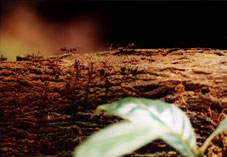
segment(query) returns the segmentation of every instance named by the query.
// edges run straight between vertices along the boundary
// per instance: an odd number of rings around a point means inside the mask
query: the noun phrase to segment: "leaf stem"
[[[100,107],[99,105],[91,116],[90,119],[93,119],[94,116],[99,114],[103,109],[103,105],[100,105]]]
[[[203,156],[203,155],[205,151],[209,145],[213,138],[215,138],[215,136],[224,131],[227,130],[227,118],[225,118],[214,132],[208,137],[204,143],[199,149],[199,156]]]

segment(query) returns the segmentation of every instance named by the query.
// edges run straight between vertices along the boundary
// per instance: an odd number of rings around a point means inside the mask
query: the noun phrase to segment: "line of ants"
[[[118,46],[121,44],[114,44],[112,42],[109,48],[110,51],[117,50],[123,51],[125,49],[135,49],[137,47],[135,43],[131,43],[125,46]],[[18,61],[25,60],[29,60],[33,59],[42,58],[40,55],[40,52],[39,52],[36,54],[32,53],[32,55],[22,56],[24,55],[18,56],[16,56],[16,60]],[[70,48],[68,48],[64,47],[59,49],[63,52],[70,53],[74,52],[78,52],[78,47]],[[0,60],[4,60],[6,58],[2,58],[2,56],[1,56]]]

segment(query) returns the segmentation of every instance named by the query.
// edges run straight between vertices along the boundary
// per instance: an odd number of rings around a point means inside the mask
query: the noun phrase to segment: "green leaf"
[[[157,125],[161,125],[167,129],[168,131],[165,132],[165,134],[159,134],[160,138],[180,152],[184,155],[192,157],[192,156],[196,156],[197,152],[196,151],[197,147],[195,134],[192,127],[190,122],[186,115],[177,107],[175,105],[166,103],[158,100],[153,100],[141,98],[133,98],[129,97],[106,105],[102,105],[101,108],[106,111],[112,114],[128,120],[132,122],[141,123],[145,123],[152,126]]]
[[[227,118],[225,118],[220,124],[216,130],[208,137],[202,146],[201,148],[200,146],[199,153],[201,155],[203,155],[209,144],[215,136],[221,133],[222,132],[227,130]]]
[[[90,137],[86,140],[79,146],[76,148],[73,156],[76,157],[112,157],[121,156],[130,153],[143,146],[149,143],[153,140],[158,138],[158,134],[159,134],[166,131],[161,127],[163,126],[155,126],[147,125],[144,123],[133,123],[125,121],[126,122],[122,122],[115,124],[113,124],[97,132]]]

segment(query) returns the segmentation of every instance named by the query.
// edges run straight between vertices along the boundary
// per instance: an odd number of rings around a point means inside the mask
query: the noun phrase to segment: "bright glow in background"
[[[14,2],[14,5],[10,5],[6,10],[1,18],[1,27],[0,34],[1,32],[0,53],[2,54],[10,60],[15,60],[16,55],[37,54],[39,51],[42,56],[46,56],[55,55],[59,52],[61,48],[65,47],[69,49],[73,48],[77,48],[78,53],[89,52],[103,50],[107,47],[104,43],[99,35],[101,31],[104,31],[100,20],[98,16],[90,14],[80,14],[80,15],[65,21],[50,21],[41,17],[35,10],[33,7],[24,3],[18,3]]]

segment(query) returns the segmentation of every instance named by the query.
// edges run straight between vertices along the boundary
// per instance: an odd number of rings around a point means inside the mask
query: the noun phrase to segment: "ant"
[[[65,47],[61,48],[60,50],[64,52],[69,52],[67,53],[72,52],[77,52],[78,50],[78,48],[77,47],[68,49]]]
[[[135,49],[137,47],[135,43],[131,43],[125,46],[118,46],[121,44],[116,45],[115,46],[112,42],[109,48],[110,51],[115,50],[123,51],[125,49]]]

